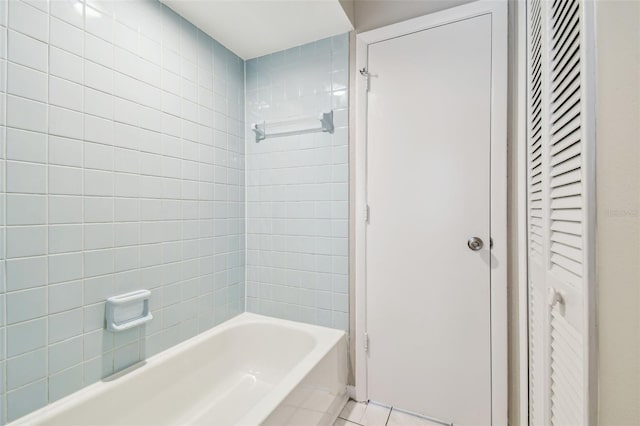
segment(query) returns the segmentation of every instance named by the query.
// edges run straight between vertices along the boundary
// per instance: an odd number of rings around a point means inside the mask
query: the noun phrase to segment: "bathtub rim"
[[[125,385],[127,381],[132,380],[144,373],[151,367],[155,365],[161,365],[164,361],[189,350],[206,340],[233,328],[254,323],[266,323],[307,332],[311,334],[315,341],[315,345],[282,379],[275,387],[243,416],[239,418],[239,424],[246,425],[258,425],[268,418],[271,413],[295,388],[312,370],[346,335],[345,331],[311,324],[265,316],[249,312],[244,312],[167,349],[129,366],[124,369],[25,415],[7,423],[6,426],[22,426],[31,425],[37,422],[51,418],[64,411],[100,395],[114,387]]]

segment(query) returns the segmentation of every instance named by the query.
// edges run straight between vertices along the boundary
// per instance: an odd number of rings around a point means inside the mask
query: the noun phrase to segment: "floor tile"
[[[359,403],[350,400],[342,411],[339,417],[348,421],[356,423],[363,426],[385,426],[390,412],[390,408],[381,406],[371,403]]]
[[[442,426],[441,424],[433,422],[423,418],[415,416],[399,411],[392,409],[388,419],[387,426]]]
[[[337,418],[333,425],[334,426],[360,426],[356,423],[355,423],[345,420],[341,418]]]
[[[339,419],[340,418],[354,422],[358,423],[364,414],[366,409],[367,405],[366,403],[359,403],[352,400],[349,400],[339,415]]]
[[[386,425],[391,409],[390,407],[385,407],[371,403],[369,403],[362,418],[360,423],[364,426],[382,426]]]

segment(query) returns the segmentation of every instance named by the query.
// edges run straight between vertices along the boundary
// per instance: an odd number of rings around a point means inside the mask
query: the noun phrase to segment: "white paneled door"
[[[455,425],[488,425],[492,423],[492,377],[491,314],[492,268],[499,267],[491,249],[492,23],[491,14],[481,14],[369,44],[367,53],[369,81],[367,104],[367,203],[370,209],[366,235],[366,329],[368,336],[367,378],[369,399]]]

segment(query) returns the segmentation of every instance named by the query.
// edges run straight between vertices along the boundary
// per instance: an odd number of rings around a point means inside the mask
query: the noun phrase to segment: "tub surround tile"
[[[41,287],[27,290],[11,292],[6,295],[7,313],[7,324],[11,324],[29,320],[45,315],[47,311],[46,288]]]
[[[147,345],[155,354],[244,311],[244,154],[244,62],[157,1],[135,0],[124,2],[97,2],[12,0],[0,3],[0,176],[8,177],[0,187],[0,426],[145,358]],[[154,322],[147,327],[117,337],[104,330],[104,300],[109,296],[147,287],[154,292]],[[164,286],[174,286],[178,291],[163,293]]]
[[[49,371],[52,374],[66,369],[82,362],[83,352],[83,341],[82,337],[77,337],[50,346],[48,355]]]
[[[40,379],[43,379],[46,375],[47,368],[46,359],[46,351],[42,349],[37,351],[29,352],[23,355],[7,360],[7,387],[9,391],[13,390]]]
[[[76,366],[53,375],[49,379],[49,400],[52,402],[62,398],[76,391],[80,390],[83,386],[83,368],[81,364],[76,365]]]
[[[246,186],[247,190],[247,310],[261,314],[348,330],[348,285],[340,285],[348,282],[348,160],[347,103],[334,105],[332,98],[345,95],[348,82],[348,48],[348,35],[344,34],[247,61],[246,100],[247,122],[279,121],[288,117],[313,116],[333,109],[335,129],[333,134],[319,133],[267,139],[256,144],[254,133],[247,128],[246,136],[247,156]]]
[[[12,357],[38,349],[42,347],[46,346],[47,324],[46,319],[42,318],[34,320],[20,323],[7,327],[6,331],[7,349],[6,347],[7,357]]]
[[[12,17],[9,23],[10,28],[45,42],[48,40],[48,17],[46,13],[26,3],[19,1],[12,1],[7,3],[9,4],[9,15]]]
[[[6,398],[7,404],[7,421],[12,421],[46,405],[48,400],[47,391],[47,380],[40,380],[8,393]]]
[[[7,92],[13,95],[20,96],[34,101],[47,102],[47,74],[30,68],[12,63],[7,64],[7,72],[8,76],[7,80],[8,88]]]
[[[82,281],[78,280],[55,285],[50,285],[48,288],[48,304],[49,314],[52,314],[67,311],[82,306],[82,300],[83,296],[82,291]]]
[[[41,71],[46,72],[48,68],[47,59],[48,55],[47,48],[47,44],[22,33],[18,31],[8,30],[8,56],[11,61],[15,63]]]
[[[47,228],[44,226],[28,226],[24,227],[11,227],[6,230],[6,243],[7,249],[6,254],[7,258],[25,257],[38,256],[46,254]]]
[[[348,35],[342,35],[247,62],[247,83],[244,62],[157,1],[135,0],[119,4],[116,12],[105,2],[43,2],[12,0],[9,13],[0,18],[0,75],[6,76],[0,85],[0,141],[0,175],[8,178],[0,189],[0,225],[0,238],[8,247],[0,256],[0,295],[0,425],[16,419],[220,323],[244,310],[246,281],[252,295],[245,300],[250,311],[347,330],[348,326],[348,160],[347,103]],[[266,119],[323,112],[334,107],[336,133],[269,141],[257,146],[247,124],[259,111]],[[143,287],[152,290],[153,323],[117,336],[104,330],[105,297]],[[384,424],[385,409],[374,406],[350,413],[366,426]],[[250,199],[245,218],[245,189]],[[342,419],[345,426],[356,420]]]
[[[7,159],[39,163],[46,163],[47,159],[47,135],[42,133],[33,132],[16,129],[6,129],[6,153]]]

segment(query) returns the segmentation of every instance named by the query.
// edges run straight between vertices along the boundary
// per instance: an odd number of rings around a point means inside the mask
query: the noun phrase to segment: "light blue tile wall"
[[[6,296],[5,291],[6,287],[5,282],[5,204],[6,197],[5,192],[6,183],[5,174],[6,132],[6,111],[7,63],[6,59],[7,53],[7,22],[6,18],[7,12],[7,5],[6,1],[0,1],[0,423],[4,422],[6,410],[6,349],[5,304]]]
[[[157,1],[5,0],[0,1],[0,295],[0,423],[10,421],[188,338],[244,310],[245,286],[244,62]],[[154,320],[145,327],[114,335],[104,330],[104,300],[109,296],[141,288],[150,288]]]
[[[247,310],[262,314],[344,329],[348,327],[348,42],[346,34],[246,61],[247,129],[250,123],[314,115],[333,109],[336,129],[334,134],[321,133],[268,139],[256,144],[253,132],[247,131]]]

